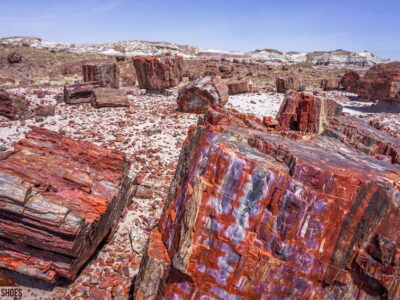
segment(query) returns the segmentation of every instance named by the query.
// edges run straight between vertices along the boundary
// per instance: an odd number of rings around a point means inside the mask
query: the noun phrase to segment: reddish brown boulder
[[[229,82],[228,84],[229,94],[230,95],[245,93],[250,93],[251,91],[251,86],[249,81],[242,80],[242,81]]]
[[[118,88],[119,86],[119,69],[115,63],[87,63],[82,65],[83,79],[84,82],[99,82],[101,87]]]
[[[173,87],[179,84],[182,79],[183,69],[183,59],[181,56],[166,54],[165,55],[159,56],[133,57],[133,62],[136,72],[139,85],[141,89],[156,90],[161,90]]]
[[[342,111],[342,106],[336,102],[327,98],[307,93],[290,91],[287,94],[281,106],[276,118],[279,124],[276,129],[285,131],[292,130],[315,133],[321,133],[329,122],[330,118],[340,115]]]
[[[21,63],[22,61],[22,55],[17,52],[14,52],[10,53],[7,57],[7,59],[10,64]]]
[[[321,80],[321,82],[320,87],[324,90],[335,90],[340,89],[341,79],[336,78],[334,79],[325,79]]]
[[[305,87],[306,86],[302,83],[300,83],[299,79],[295,77],[286,77],[288,78],[281,77],[277,77],[276,80],[276,84],[277,92],[280,93],[285,93],[290,90],[299,91],[304,91]]]
[[[28,118],[29,108],[29,102],[25,97],[13,94],[11,94],[4,90],[0,90],[0,115],[8,118],[12,120],[24,119]]]
[[[345,74],[343,76],[341,80],[341,85],[346,91],[350,92],[357,93],[360,83],[360,76],[356,71],[352,70],[347,70]]]
[[[25,139],[15,144],[15,150],[0,159],[0,267],[11,270],[46,281],[54,281],[59,277],[74,279],[80,269],[93,254],[100,243],[116,224],[127,202],[132,182],[127,176],[129,165],[123,153],[115,150],[107,150],[87,142],[78,142],[51,131],[35,127],[27,134]]]
[[[206,123],[193,129],[182,150],[180,160],[164,211],[157,227],[153,232],[135,284],[134,299],[356,299],[399,299],[400,293],[398,242],[400,237],[397,229],[400,224],[399,214],[400,170],[398,166],[371,157],[351,149],[337,139],[321,136],[295,140],[238,125],[232,116],[214,119],[215,123]]]
[[[96,82],[88,82],[69,85],[64,86],[64,99],[65,103],[70,104],[90,103],[91,99],[92,91],[96,88],[100,87],[100,83],[95,81]]]
[[[93,90],[92,97],[92,103],[93,107],[97,108],[104,107],[128,107],[129,105],[129,101],[125,91],[116,89],[106,88],[97,88]]]
[[[375,100],[392,101],[400,101],[400,62],[391,62],[393,63],[379,64],[374,66],[367,71],[362,79],[361,79],[358,91],[359,96],[368,100],[375,101]]]
[[[193,113],[203,113],[207,111],[210,107],[222,106],[226,104],[229,98],[229,90],[227,84],[219,79],[210,76],[206,76],[198,79],[192,82],[185,87],[180,90],[178,96],[177,102],[179,111]]]

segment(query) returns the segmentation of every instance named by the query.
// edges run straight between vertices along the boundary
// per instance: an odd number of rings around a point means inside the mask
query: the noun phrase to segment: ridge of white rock
[[[169,52],[170,53],[180,55],[186,58],[194,58],[198,57],[207,58],[218,58],[254,60],[263,63],[279,63],[287,64],[307,62],[317,66],[329,66],[370,67],[378,63],[385,63],[391,60],[378,57],[373,54],[366,51],[357,53],[343,50],[304,52],[283,52],[273,49],[265,49],[248,52],[232,51],[213,49],[208,49],[195,46],[174,44],[175,43],[162,42],[140,41],[136,40],[128,41],[118,41],[113,43],[95,44],[78,44],[47,41],[37,37],[29,36],[0,38],[0,45],[17,46],[26,46],[36,48],[58,51],[68,51],[78,53],[94,53],[112,56],[128,56],[157,55]]]

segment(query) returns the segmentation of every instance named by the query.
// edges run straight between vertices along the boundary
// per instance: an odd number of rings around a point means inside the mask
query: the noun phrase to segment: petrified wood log
[[[302,83],[300,83],[299,79],[295,77],[286,77],[288,78],[281,77],[277,77],[276,80],[276,84],[277,92],[280,93],[285,93],[290,90],[299,91],[304,91],[305,87],[306,86]]]
[[[210,107],[222,106],[226,104],[229,98],[229,90],[227,84],[221,80],[214,77],[209,76],[205,76],[194,81],[190,83],[179,91],[177,102],[179,111],[193,113],[203,113],[207,111]]]
[[[286,95],[276,118],[279,123],[278,130],[295,130],[314,133],[322,133],[330,118],[340,115],[342,111],[342,106],[335,101],[308,93],[289,91]]]
[[[92,91],[96,88],[100,87],[100,83],[95,81],[93,82],[88,82],[69,85],[64,86],[64,99],[65,103],[69,104],[90,103],[91,99]]]
[[[179,84],[182,79],[183,69],[183,59],[181,56],[167,54],[160,56],[133,57],[133,62],[139,85],[141,89],[156,90],[161,90],[173,87]]]
[[[251,92],[251,87],[249,81],[242,80],[242,81],[229,82],[228,84],[229,94],[230,95],[245,93],[247,93]]]
[[[25,97],[11,94],[4,90],[0,90],[0,115],[8,118],[12,120],[24,119],[29,117],[29,101],[27,101]]]
[[[116,89],[106,88],[97,88],[93,90],[92,97],[92,103],[93,107],[97,108],[104,107],[128,107],[129,105],[129,101],[125,91]]]
[[[15,144],[15,151],[0,159],[0,267],[16,271],[45,281],[55,281],[59,276],[73,280],[80,269],[95,251],[99,244],[116,224],[129,196],[132,181],[127,176],[129,165],[123,153],[115,150],[107,150],[87,142],[77,142],[54,132],[33,126],[32,131],[27,134],[25,139]]]
[[[322,79],[321,82],[320,87],[324,90],[336,90],[340,88],[341,83],[341,79]]]
[[[344,143],[350,147],[358,150],[382,160],[383,160],[400,165],[400,138],[394,137],[386,133],[371,126],[358,118],[346,116],[339,116],[341,117],[331,119],[329,124],[323,133],[323,135],[339,139]]]
[[[200,125],[190,131],[190,139],[185,143],[181,153],[180,160],[164,211],[158,226],[151,235],[148,249],[135,284],[134,299],[262,299],[399,299],[400,293],[398,241],[400,180],[400,167],[378,160],[349,148],[338,140],[323,136],[294,140],[237,125],[243,122],[230,116],[214,117],[220,113],[211,112],[215,116],[205,116],[206,125]],[[145,293],[146,285],[152,292]]]
[[[101,87],[119,88],[119,69],[115,63],[87,63],[82,65],[83,79],[84,82],[99,82]]]
[[[341,85],[346,91],[356,93],[358,92],[358,90],[360,83],[360,76],[356,71],[352,70],[347,70],[346,72],[341,79]]]
[[[391,63],[379,64],[372,67],[367,71],[362,79],[361,79],[358,91],[359,96],[366,99],[371,101],[378,100],[400,101],[400,62],[393,62]]]

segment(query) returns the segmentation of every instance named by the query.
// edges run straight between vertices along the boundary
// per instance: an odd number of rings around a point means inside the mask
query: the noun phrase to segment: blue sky
[[[265,48],[273,48],[284,51],[292,50],[300,51],[346,49],[353,51],[368,50],[380,56],[400,60],[400,0],[336,0],[332,1],[320,0],[221,0],[194,0],[190,1],[176,0],[58,0],[16,0],[10,1],[0,0],[0,36],[32,35],[53,41],[80,43],[94,43],[113,42],[119,40],[138,40],[165,41],[217,49],[248,51]]]

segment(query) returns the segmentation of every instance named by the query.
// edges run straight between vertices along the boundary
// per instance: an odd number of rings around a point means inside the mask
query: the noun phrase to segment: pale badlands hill
[[[17,46],[24,46],[59,51],[68,51],[78,53],[91,53],[115,56],[123,55],[127,56],[150,55],[155,55],[168,52],[190,58],[198,57],[203,58],[215,57],[216,58],[229,58],[252,59],[259,62],[274,63],[309,63],[313,65],[340,67],[346,66],[353,67],[369,67],[378,63],[388,62],[388,59],[378,57],[373,54],[366,51],[358,53],[342,50],[305,52],[283,52],[272,49],[257,50],[249,52],[241,52],[207,49],[202,48],[195,46],[181,45],[165,42],[131,41],[119,41],[114,43],[98,44],[76,44],[46,41],[36,37],[8,37],[0,39],[0,45]]]

